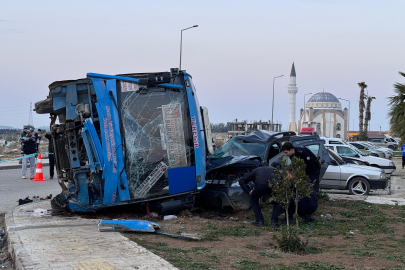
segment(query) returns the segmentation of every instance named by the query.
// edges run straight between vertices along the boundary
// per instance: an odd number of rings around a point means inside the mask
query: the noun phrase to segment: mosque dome
[[[335,96],[333,94],[326,92],[319,92],[311,97],[308,101],[309,102],[335,102],[340,103],[339,99]]]
[[[328,109],[341,110],[341,104],[338,98],[334,95],[330,93],[326,92],[320,92],[315,94],[306,102],[305,107],[308,108],[312,107],[314,109]]]

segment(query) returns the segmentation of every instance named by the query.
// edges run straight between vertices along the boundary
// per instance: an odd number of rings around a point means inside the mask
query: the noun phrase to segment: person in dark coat
[[[26,136],[21,138],[21,156],[24,156],[33,154],[37,153],[36,142],[36,137],[33,130],[30,130]],[[22,178],[26,180],[26,174],[28,162],[30,163],[30,169],[31,179],[33,179],[35,175],[36,166],[35,165],[35,156],[31,156],[22,159]]]
[[[305,171],[314,186],[310,189],[312,190],[310,197],[305,198],[301,199],[298,203],[298,215],[304,218],[306,222],[311,222],[315,220],[315,218],[312,214],[316,211],[318,204],[320,176],[320,170],[321,166],[317,158],[309,149],[302,147],[294,147],[290,142],[286,142],[281,146],[281,151],[283,151],[285,156],[288,156],[291,160],[294,156],[301,159],[305,162],[306,166]],[[272,223],[274,218],[274,223],[278,223],[278,216],[282,213],[282,208],[279,204],[275,204],[273,208]],[[292,216],[295,211],[295,203],[293,198],[288,209],[290,221],[293,222]]]
[[[239,183],[244,192],[250,195],[250,204],[253,211],[255,215],[256,220],[251,223],[255,226],[261,227],[264,226],[264,218],[259,205],[259,199],[266,194],[270,194],[273,192],[269,186],[269,181],[272,181],[275,172],[274,168],[270,167],[269,168],[265,167],[259,167],[251,172],[244,175],[239,181]],[[249,182],[253,182],[254,186],[252,187],[248,185]]]
[[[53,148],[54,150],[52,136],[48,133],[47,133],[43,136],[49,140],[48,153],[49,151],[49,165],[50,175],[50,179],[53,179],[54,175],[54,170],[55,162]]]
[[[20,136],[19,141],[20,139],[20,143],[22,143],[22,138],[26,137],[28,129],[25,127],[24,126],[23,131]],[[19,164],[22,164],[22,159],[20,159],[19,162]]]

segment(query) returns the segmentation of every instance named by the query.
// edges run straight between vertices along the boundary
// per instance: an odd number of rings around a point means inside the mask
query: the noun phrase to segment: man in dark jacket
[[[252,224],[256,226],[260,227],[264,226],[264,218],[259,205],[259,199],[266,194],[271,194],[272,190],[269,186],[269,182],[273,179],[275,171],[272,167],[266,168],[268,167],[259,167],[251,172],[244,175],[239,181],[240,186],[246,193],[250,195],[250,201],[251,207],[255,215],[256,220]],[[252,188],[247,184],[253,181],[254,187]]]
[[[291,160],[294,156],[301,159],[305,162],[306,166],[305,171],[308,176],[313,184],[312,192],[310,197],[301,199],[298,204],[298,215],[304,218],[306,222],[311,222],[315,220],[314,216],[312,214],[316,211],[318,204],[317,202],[319,194],[320,170],[321,166],[317,158],[309,149],[302,147],[294,147],[290,142],[286,142],[281,146],[281,151],[283,151],[285,156],[288,156]],[[276,204],[273,208],[273,215],[275,222],[278,221],[278,215],[281,215],[282,209],[280,205]],[[290,208],[288,209],[289,215],[290,220],[292,221],[292,216],[295,211],[295,204],[293,199],[290,204]]]
[[[25,137],[26,137],[27,133],[27,128],[25,127],[24,126],[23,131],[20,136],[19,141],[20,139],[20,143],[22,143],[22,138]],[[19,164],[22,164],[22,159],[20,159],[19,162]]]
[[[33,130],[30,130],[26,136],[21,138],[21,156],[24,156],[33,154],[37,153],[36,137]],[[30,171],[31,179],[33,179],[35,175],[35,169],[36,171],[35,162],[35,156],[31,156],[22,159],[22,179],[26,179],[27,164],[30,163]]]
[[[49,141],[48,151],[49,153],[49,161],[50,175],[50,179],[53,179],[54,173],[54,150],[52,136],[48,133],[46,133],[45,136]]]

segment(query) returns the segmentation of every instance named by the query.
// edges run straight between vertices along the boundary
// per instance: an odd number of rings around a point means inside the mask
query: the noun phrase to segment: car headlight
[[[390,166],[395,166],[394,162],[390,162],[389,165]]]
[[[385,172],[382,172],[380,176],[380,178],[381,180],[386,178],[386,176]]]

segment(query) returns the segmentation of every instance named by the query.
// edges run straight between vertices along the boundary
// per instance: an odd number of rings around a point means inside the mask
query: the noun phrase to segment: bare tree
[[[375,100],[375,97],[369,96],[367,96],[367,101],[365,117],[364,127],[366,134],[367,132],[369,123],[371,119],[371,103],[374,98]]]
[[[364,101],[366,97],[365,96],[364,90],[368,87],[367,86],[364,81],[360,83],[358,83],[358,84],[360,88],[359,108],[359,139],[362,140],[366,140],[367,135],[366,134],[367,131],[364,131],[364,126],[363,122],[364,118],[364,113],[365,105]]]

